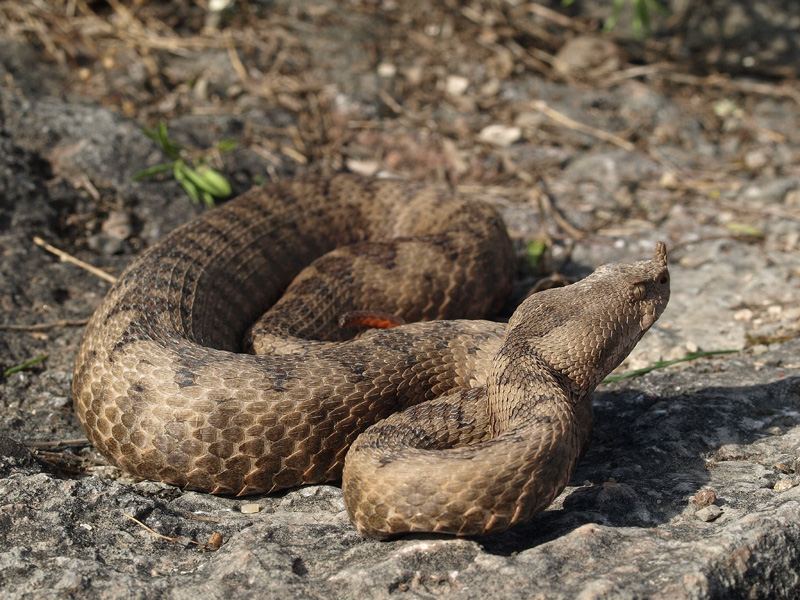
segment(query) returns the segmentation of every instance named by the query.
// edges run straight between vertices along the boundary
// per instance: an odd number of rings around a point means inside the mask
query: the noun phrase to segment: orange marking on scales
[[[339,326],[343,328],[359,326],[372,328],[385,329],[392,328],[407,323],[403,318],[393,314],[382,311],[370,310],[359,310],[346,312],[339,319]]]

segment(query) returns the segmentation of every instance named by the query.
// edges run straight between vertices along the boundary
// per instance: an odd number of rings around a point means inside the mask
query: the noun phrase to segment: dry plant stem
[[[123,513],[123,516],[138,524],[140,526],[149,532],[158,537],[171,542],[171,543],[184,542],[200,546],[204,545],[193,540],[187,538],[177,537],[171,537],[161,534],[157,532],[140,521],[127,513]]]
[[[241,81],[246,84],[251,81],[246,68],[239,57],[234,41],[229,34],[225,37],[228,42],[227,49],[230,62],[232,67]]]
[[[590,29],[587,25],[538,3],[530,2],[519,8],[513,10],[515,14],[523,11],[532,13],[557,25],[577,31],[582,32],[586,32]]]
[[[90,445],[88,438],[84,437],[82,438],[76,438],[64,440],[30,442],[25,444],[28,448],[59,449],[76,446],[86,446]]]
[[[0,324],[0,330],[19,331],[42,331],[60,327],[84,326],[88,322],[88,318],[73,320],[61,320],[51,323],[42,323],[26,325],[24,324]]]
[[[604,141],[611,143],[631,152],[635,150],[634,144],[618,136],[576,121],[549,106],[546,102],[539,100],[531,103],[532,108],[544,114],[556,122],[570,129],[591,135]]]
[[[724,75],[712,75],[703,77],[677,72],[657,73],[653,76],[659,76],[668,80],[700,87],[706,87],[710,86],[738,92],[756,94],[764,96],[790,98],[800,105],[800,89],[798,89],[797,84],[785,83],[778,85],[742,80],[734,81]]]
[[[540,191],[536,194],[536,199],[538,203],[541,215],[550,215],[558,226],[572,238],[577,240],[582,239],[586,236],[585,232],[578,229],[571,225],[555,207],[552,202],[548,194]]]
[[[116,282],[117,278],[112,275],[93,266],[61,250],[44,241],[41,237],[36,236],[32,239],[34,243],[57,256],[63,261],[71,263],[103,279],[112,283]]]

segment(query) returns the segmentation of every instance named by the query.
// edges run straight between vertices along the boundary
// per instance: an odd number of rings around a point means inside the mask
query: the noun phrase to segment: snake
[[[347,513],[363,537],[386,539],[414,531],[469,536],[498,532],[527,520],[549,505],[566,485],[591,437],[593,389],[622,361],[661,314],[670,298],[666,246],[659,241],[652,259],[629,264],[605,265],[578,283],[533,294],[521,303],[506,324],[485,319],[504,304],[513,283],[518,259],[500,214],[490,203],[454,191],[420,183],[340,174],[278,181],[255,188],[186,222],[147,249],[124,270],[89,320],[78,349],[72,385],[75,413],[89,440],[109,462],[136,477],[209,493],[239,496],[270,493],[297,486],[340,480]]]

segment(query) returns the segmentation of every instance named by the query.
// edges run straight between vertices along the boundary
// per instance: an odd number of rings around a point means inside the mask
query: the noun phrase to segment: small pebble
[[[240,512],[244,514],[252,514],[260,512],[260,506],[255,503],[247,503],[240,506]]]
[[[611,40],[607,38],[587,35],[582,35],[571,39],[562,45],[556,55],[555,69],[560,72],[566,74],[583,71],[590,71],[596,73],[606,73],[618,70],[621,66],[625,59],[625,52]]]
[[[714,505],[710,505],[698,510],[695,514],[696,518],[700,520],[705,522],[709,522],[715,520],[722,514],[722,510],[718,506]]]
[[[224,540],[223,535],[215,531],[210,535],[208,540],[202,549],[205,551],[214,551],[218,550],[221,546]]]
[[[348,169],[355,173],[366,176],[372,176],[376,174],[380,168],[380,164],[376,161],[370,160],[364,160],[349,158],[345,161]]]
[[[744,162],[747,168],[754,170],[763,168],[768,164],[769,158],[762,149],[758,149],[747,152],[744,157]]]
[[[717,495],[712,491],[707,489],[703,489],[698,491],[695,495],[690,501],[696,505],[700,509],[704,508],[711,505],[715,504],[717,500]]]
[[[447,93],[453,96],[460,96],[464,94],[468,88],[470,83],[469,79],[465,77],[456,75],[451,75],[446,78],[445,86]]]
[[[783,434],[784,433],[781,427],[775,426],[768,429],[767,433],[773,436],[779,436]]]
[[[521,128],[517,127],[511,127],[500,124],[493,124],[485,127],[478,133],[478,139],[483,142],[500,147],[506,147],[511,145],[515,142],[519,140],[522,134]]]
[[[782,479],[776,482],[773,489],[780,492],[787,491],[796,485],[789,479]]]
[[[379,64],[377,68],[377,72],[379,76],[385,78],[390,78],[392,77],[397,73],[397,66],[391,63],[384,62]]]
[[[126,212],[120,211],[111,211],[101,226],[101,231],[110,237],[122,240],[128,239],[132,234],[132,227],[130,217]]]
[[[771,305],[767,308],[767,312],[769,316],[774,317],[780,317],[781,313],[783,312],[783,308],[779,305]]]
[[[677,177],[673,172],[669,171],[665,171],[662,175],[659,182],[661,186],[666,189],[676,189],[681,185]]]

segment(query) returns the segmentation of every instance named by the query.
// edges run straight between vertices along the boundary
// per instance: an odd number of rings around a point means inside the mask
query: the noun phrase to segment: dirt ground
[[[797,81],[800,10],[793,1],[670,3],[671,15],[654,15],[654,32],[645,39],[632,38],[628,11],[611,34],[601,33],[611,2],[449,1],[239,2],[217,15],[202,2],[33,1],[0,1],[0,367],[0,585],[13,598],[79,597],[183,597],[206,594],[318,597],[571,597],[790,597],[799,590],[797,544],[800,540],[800,353],[800,85]],[[135,173],[169,159],[141,130],[165,123],[188,163],[201,157],[227,177],[236,194],[263,182],[296,175],[345,171],[418,180],[485,197],[499,206],[518,251],[519,273],[505,316],[538,279],[555,271],[578,279],[603,262],[645,259],[658,239],[669,247],[674,295],[664,316],[623,366],[626,371],[700,351],[733,350],[600,388],[595,441],[569,487],[549,510],[523,528],[485,540],[409,539],[388,543],[366,542],[348,524],[336,486],[316,486],[255,500],[262,513],[243,515],[244,501],[185,493],[165,485],[130,480],[106,464],[87,442],[71,409],[70,380],[82,325],[109,289],[108,280],[51,253],[45,242],[113,277],[166,232],[202,211],[168,173],[137,181]],[[702,490],[714,490],[722,515],[704,522],[693,498]],[[204,544],[213,530],[224,534],[219,552],[198,553],[186,539]],[[123,512],[179,542],[170,543],[122,516]],[[534,265],[533,246],[547,248]]]

